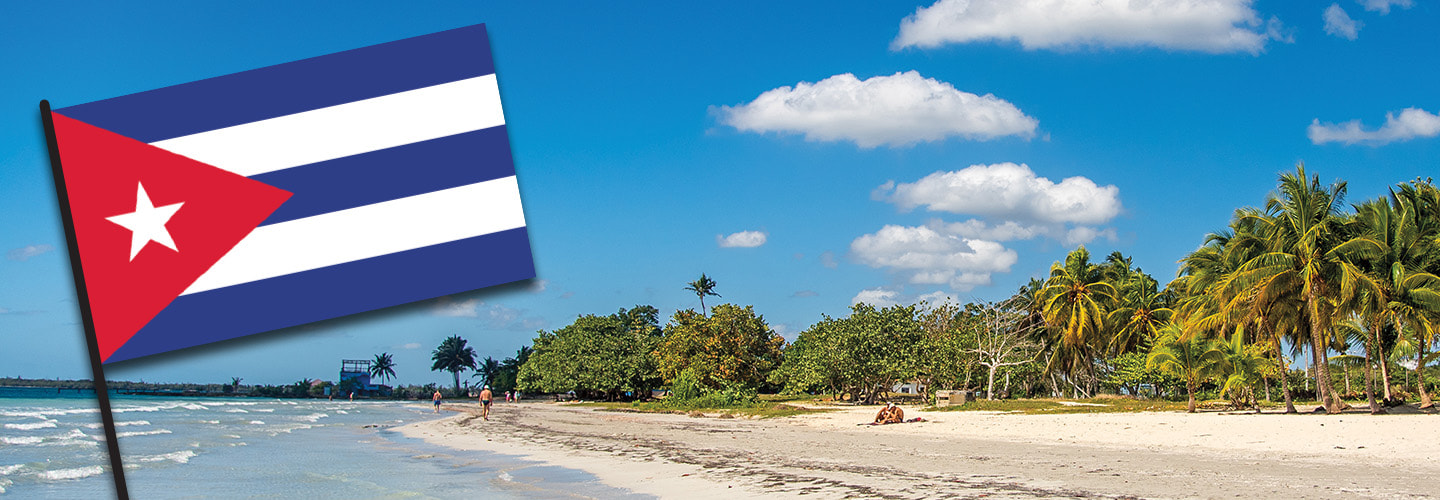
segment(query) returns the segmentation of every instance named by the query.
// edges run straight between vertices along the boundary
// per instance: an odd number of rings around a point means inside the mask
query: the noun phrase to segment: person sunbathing
[[[881,409],[877,415],[874,424],[904,423],[903,410],[892,403],[887,403],[886,407]]]

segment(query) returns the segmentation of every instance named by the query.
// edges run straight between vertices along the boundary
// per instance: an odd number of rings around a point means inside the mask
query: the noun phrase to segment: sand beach
[[[1185,413],[1120,413],[1029,415],[988,412],[925,412],[906,407],[906,416],[923,416],[927,422],[881,426],[857,426],[874,418],[875,406],[769,419],[725,418],[609,411],[567,404],[529,402],[498,405],[489,422],[479,419],[472,404],[448,404],[455,416],[398,427],[402,434],[459,450],[487,450],[590,472],[611,486],[664,498],[1060,498],[1087,497],[1134,498],[1425,498],[1440,475],[1440,457],[1433,445],[1434,415],[1365,415]]]

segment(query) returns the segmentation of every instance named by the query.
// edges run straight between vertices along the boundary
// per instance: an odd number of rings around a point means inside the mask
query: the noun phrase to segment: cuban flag
[[[535,273],[486,30],[478,25],[52,110],[43,102],[57,187],[82,306],[104,364],[535,277]]]

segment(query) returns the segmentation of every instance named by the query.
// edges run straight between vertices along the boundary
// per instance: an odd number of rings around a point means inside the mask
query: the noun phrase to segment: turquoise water
[[[579,471],[538,465],[507,456],[481,452],[457,452],[404,437],[388,428],[405,423],[435,418],[424,406],[395,402],[363,402],[245,398],[182,398],[111,396],[129,490],[133,498],[467,498],[530,499],[541,498],[648,498],[600,484],[594,476]],[[114,495],[97,406],[91,394],[27,388],[0,388],[0,498],[102,498]]]

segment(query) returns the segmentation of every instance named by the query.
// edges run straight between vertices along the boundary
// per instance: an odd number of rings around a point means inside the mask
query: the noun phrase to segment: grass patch
[[[1123,398],[1093,398],[1076,400],[1038,399],[993,400],[980,400],[972,401],[960,406],[938,407],[927,407],[925,411],[985,411],[1016,412],[1026,414],[1067,414],[1090,413],[1115,413],[1185,411],[1187,407],[1186,402],[1176,402],[1161,400],[1142,400]],[[1061,401],[1084,404],[1080,405],[1063,405]]]
[[[761,401],[747,405],[719,408],[680,406],[659,401],[635,402],[624,403],[620,402],[594,402],[576,403],[577,406],[594,407],[601,411],[614,411],[648,413],[669,413],[688,414],[698,412],[714,416],[727,413],[737,417],[758,418],[773,418],[831,411],[827,409],[813,409],[780,402],[768,401],[762,396]],[[798,401],[789,398],[789,402]]]

